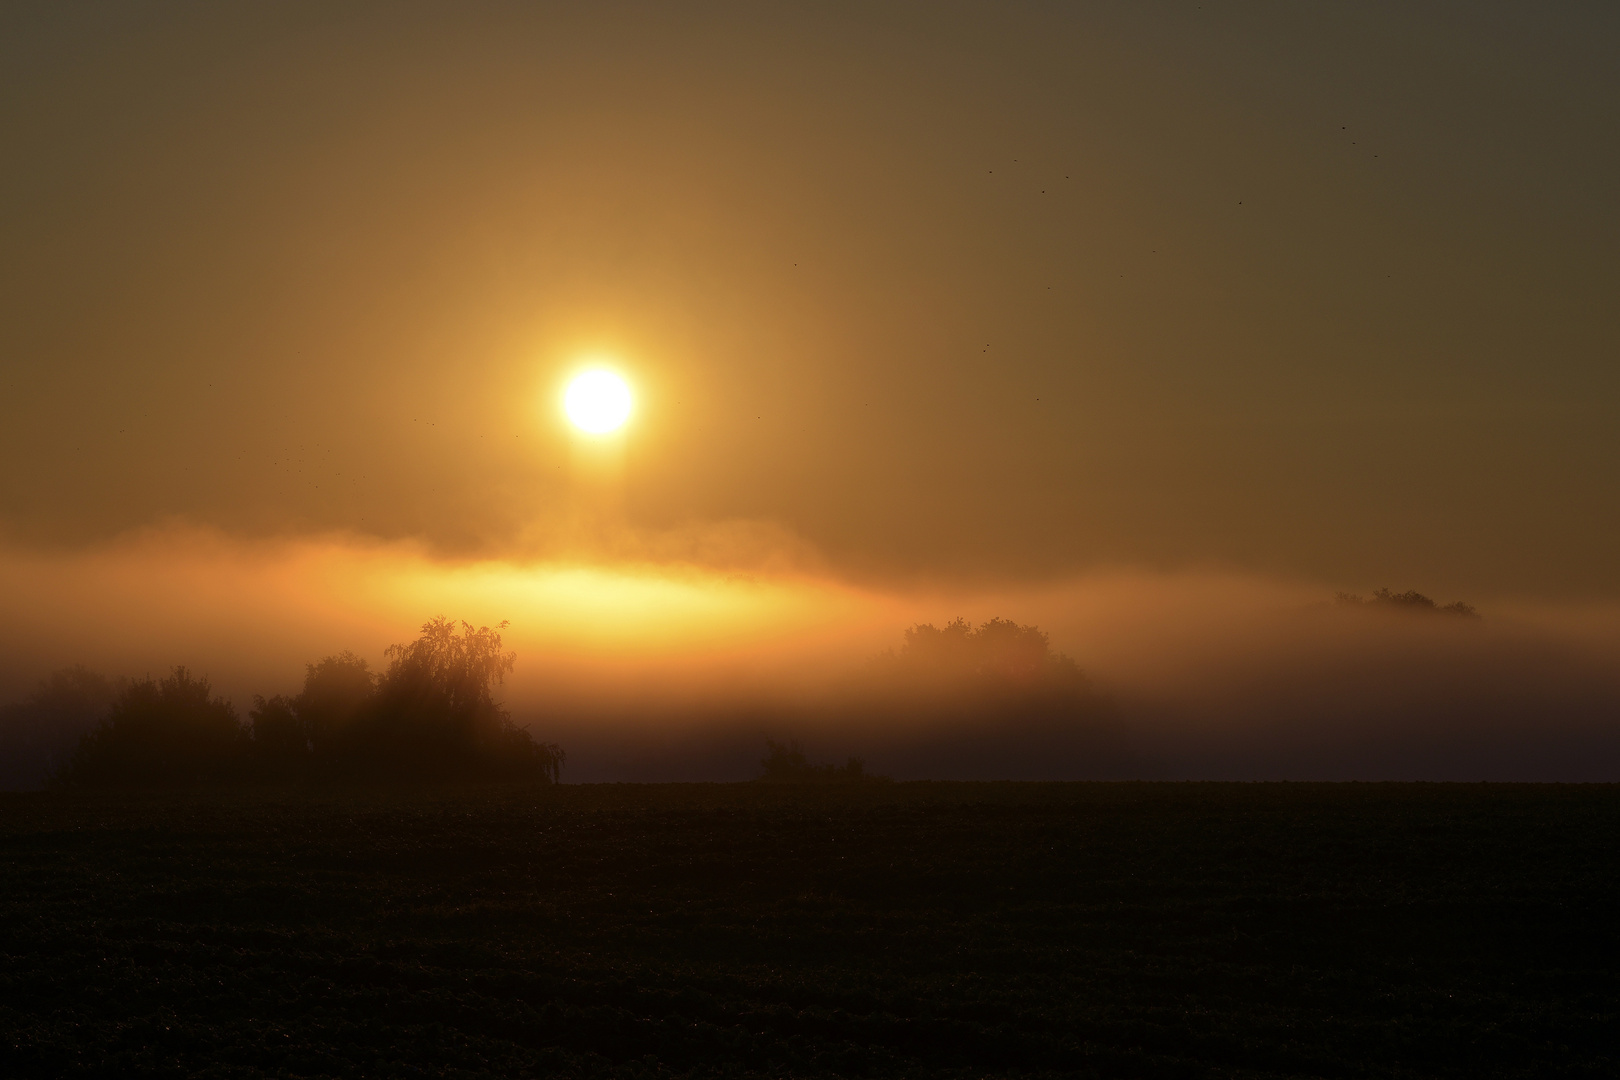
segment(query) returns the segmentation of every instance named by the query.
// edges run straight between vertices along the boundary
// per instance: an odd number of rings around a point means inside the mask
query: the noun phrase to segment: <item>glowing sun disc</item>
[[[614,373],[603,371],[590,371],[577,376],[568,386],[564,399],[564,408],[571,422],[581,430],[594,434],[604,434],[619,428],[629,416],[632,403],[630,391],[626,383]]]

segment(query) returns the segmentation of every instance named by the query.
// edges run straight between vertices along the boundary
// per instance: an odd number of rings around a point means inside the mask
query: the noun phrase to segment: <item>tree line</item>
[[[1341,592],[1335,594],[1335,602],[1342,607],[1358,607],[1384,611],[1440,614],[1469,619],[1482,618],[1474,606],[1460,600],[1444,605],[1413,589],[1398,594],[1387,588],[1380,588],[1368,598],[1353,593]]]
[[[515,664],[515,654],[503,651],[499,627],[478,627],[438,617],[423,625],[417,641],[388,648],[386,670],[373,673],[366,660],[347,651],[307,665],[303,688],[296,696],[257,697],[245,723],[230,702],[214,695],[208,679],[177,666],[166,677],[128,682],[114,693],[102,719],[82,737],[52,778],[60,786],[169,786],[202,783],[312,779],[394,781],[499,779],[557,783],[566,754],[555,744],[539,742],[515,723],[493,694]]]

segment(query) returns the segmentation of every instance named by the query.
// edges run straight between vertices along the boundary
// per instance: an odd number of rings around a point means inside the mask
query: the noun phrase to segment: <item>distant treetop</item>
[[[994,617],[976,627],[959,617],[939,628],[931,624],[917,624],[906,630],[900,651],[886,654],[881,661],[901,672],[934,680],[954,681],[964,680],[1026,685],[1056,681],[1084,681],[1084,677],[1071,658],[1052,651],[1047,633],[1034,626]]]
[[[1478,620],[1480,616],[1472,605],[1459,601],[1442,606],[1428,596],[1412,590],[1397,594],[1386,588],[1381,588],[1366,600],[1359,595],[1342,592],[1336,594],[1335,599],[1339,605],[1397,611],[1443,614]]]
[[[901,646],[876,656],[863,675],[868,691],[950,713],[998,708],[1026,709],[1038,705],[1044,711],[1088,710],[1098,699],[1090,681],[1072,659],[1052,649],[1047,634],[1038,627],[995,617],[976,626],[959,617],[941,626],[928,623],[914,625],[905,631]]]

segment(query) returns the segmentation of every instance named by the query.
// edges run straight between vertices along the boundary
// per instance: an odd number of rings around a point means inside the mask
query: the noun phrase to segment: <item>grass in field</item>
[[[818,788],[729,785],[610,786],[351,794],[33,795],[0,799],[0,1073],[9,1076],[683,1076],[1620,1076],[1620,791],[1610,787],[1374,785],[1042,785],[896,784]]]

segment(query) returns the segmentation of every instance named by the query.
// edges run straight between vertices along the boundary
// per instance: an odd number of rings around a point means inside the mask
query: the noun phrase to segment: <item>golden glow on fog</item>
[[[622,426],[631,413],[632,399],[628,385],[617,375],[605,370],[592,370],[579,375],[570,382],[564,397],[564,408],[571,422],[582,431],[592,434],[606,434]]]
[[[236,696],[295,685],[306,662],[348,648],[380,663],[383,646],[409,638],[424,620],[440,613],[483,625],[512,620],[503,637],[520,658],[514,694],[538,693],[543,681],[567,675],[577,683],[607,670],[665,679],[701,680],[721,672],[783,668],[801,672],[878,652],[910,618],[910,607],[843,583],[806,576],[725,572],[690,566],[435,559],[414,545],[326,539],[257,543],[179,527],[135,535],[90,551],[69,554],[21,553],[0,544],[0,611],[49,613],[0,625],[0,656],[9,662],[26,653],[37,671],[87,659],[116,671],[160,671],[185,662]],[[29,622],[27,649],[14,628]]]

